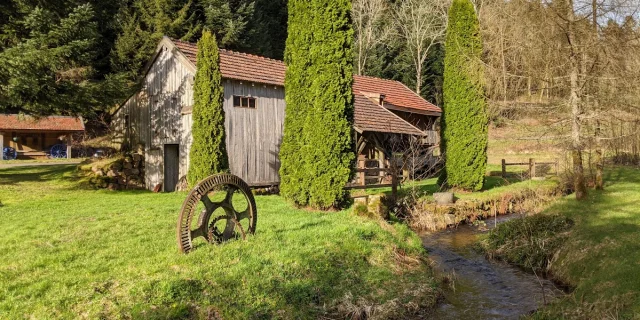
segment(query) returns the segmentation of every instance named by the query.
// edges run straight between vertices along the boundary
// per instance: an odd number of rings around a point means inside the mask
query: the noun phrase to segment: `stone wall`
[[[144,154],[133,153],[111,159],[105,162],[96,162],[90,166],[90,174],[89,183],[96,188],[100,189],[119,190],[126,190],[145,189],[145,181]]]

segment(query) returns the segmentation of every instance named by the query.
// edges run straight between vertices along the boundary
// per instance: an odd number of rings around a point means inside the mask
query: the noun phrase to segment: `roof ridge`
[[[284,61],[267,57],[262,56],[254,54],[237,51],[228,49],[220,48],[219,47],[219,51],[235,55],[238,55],[252,57],[260,59],[284,64]],[[178,42],[192,46],[194,46],[196,50],[197,48],[197,43],[189,42],[190,41],[185,41],[173,38],[169,38],[171,41]]]
[[[276,59],[261,56],[254,54],[241,52],[227,49],[218,49],[222,52],[226,52],[231,54],[245,56],[252,57],[268,61],[284,64],[284,61]]]
[[[354,77],[359,77],[373,79],[386,81],[393,82],[397,82],[401,83],[400,81],[391,79],[388,79],[377,77],[365,75],[358,75],[354,74]]]

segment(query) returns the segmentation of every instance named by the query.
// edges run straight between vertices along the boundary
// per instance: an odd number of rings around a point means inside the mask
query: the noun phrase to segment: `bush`
[[[440,182],[455,187],[476,191],[482,189],[487,165],[488,123],[484,90],[483,76],[484,72],[481,60],[482,51],[479,24],[473,5],[469,0],[454,0],[449,12],[449,21],[445,45],[444,102],[442,121],[442,150],[446,160]]]
[[[190,163],[187,177],[189,185],[193,186],[210,175],[227,171],[229,167],[227,154],[226,150],[223,101],[223,88],[221,82],[221,74],[219,66],[219,52],[215,38],[209,31],[205,31],[198,42],[197,69],[194,85],[193,123],[192,130],[193,141],[190,152]]]

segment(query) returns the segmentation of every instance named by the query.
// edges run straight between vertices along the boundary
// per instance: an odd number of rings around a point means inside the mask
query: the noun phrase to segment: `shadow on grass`
[[[14,185],[25,182],[39,182],[68,181],[77,181],[78,176],[73,174],[73,170],[78,166],[74,164],[68,165],[61,164],[61,165],[40,166],[28,167],[15,167],[0,169],[0,183],[4,185]]]

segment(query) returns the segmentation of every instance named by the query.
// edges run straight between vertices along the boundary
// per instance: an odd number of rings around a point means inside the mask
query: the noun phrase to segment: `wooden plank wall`
[[[174,52],[164,46],[156,59],[143,82],[141,91],[130,98],[114,116],[114,131],[118,133],[116,138],[128,142],[130,146],[134,147],[138,144],[143,144],[145,148],[146,187],[152,189],[163,180],[163,148],[165,144],[182,144],[184,133],[181,116],[182,107],[193,105],[193,72],[188,66],[181,62]],[[125,115],[129,115],[129,127],[125,128]],[[181,153],[181,159],[185,155]]]
[[[225,79],[223,83],[224,89],[224,103],[227,152],[229,156],[230,168],[232,173],[239,176],[248,183],[254,185],[269,185],[279,183],[279,170],[280,166],[279,153],[283,131],[285,106],[284,91],[282,87]],[[192,125],[192,119],[191,114],[184,114],[182,118],[183,131],[181,157],[181,176],[186,174],[188,169],[190,145],[192,141],[190,129]],[[256,97],[256,109],[238,108],[233,106],[233,95]]]
[[[224,94],[225,126],[227,130],[227,143],[231,172],[241,177],[250,184],[259,185],[268,185],[280,182],[278,171],[280,167],[279,154],[283,132],[285,109],[285,95],[283,87],[246,82],[224,80]],[[256,109],[242,108],[233,107],[233,95],[256,97]]]

